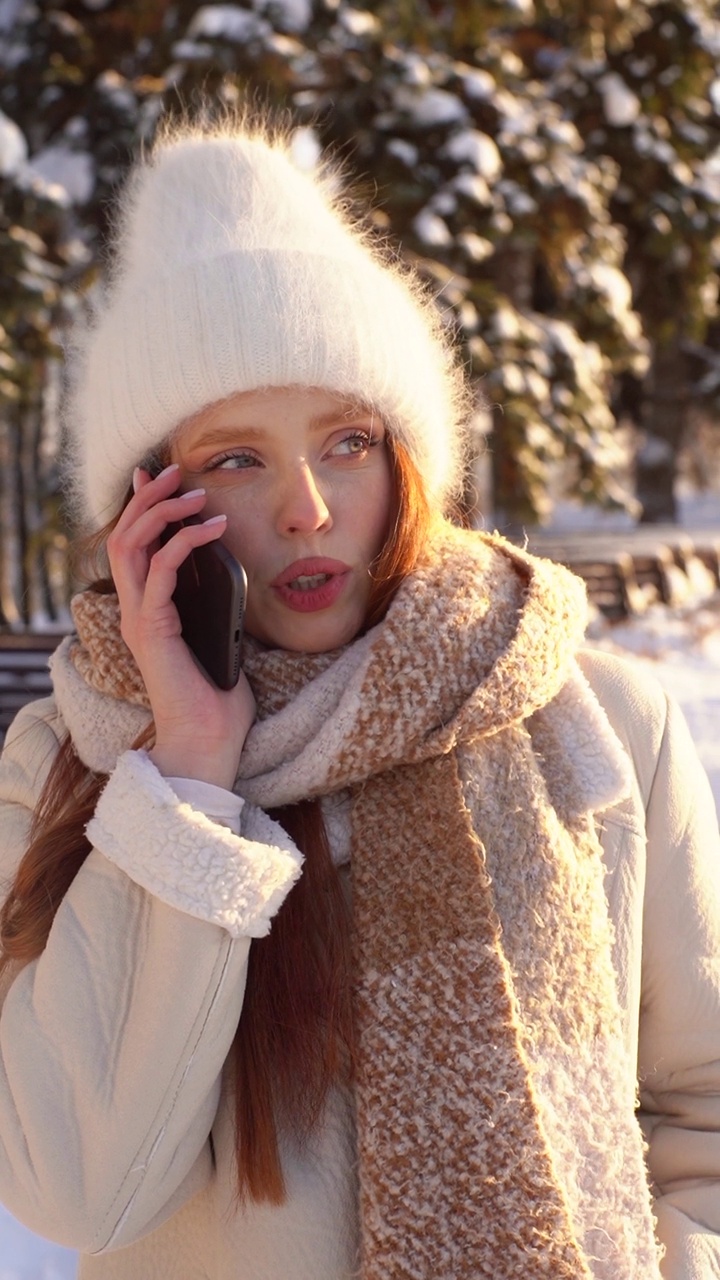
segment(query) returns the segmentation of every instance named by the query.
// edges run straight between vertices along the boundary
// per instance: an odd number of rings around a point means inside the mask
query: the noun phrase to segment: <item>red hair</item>
[[[318,801],[305,801],[272,813],[305,854],[304,873],[278,912],[269,936],[252,942],[243,1006],[228,1065],[235,1100],[238,1194],[279,1204],[286,1196],[277,1140],[281,1128],[303,1139],[320,1117],[330,1086],[351,1081],[354,1059],[350,977],[350,919],[342,883],[332,860]],[[80,761],[68,735],[57,754],[33,816],[30,841],[0,915],[1,970],[11,962],[24,966],[43,952],[58,907],[91,848],[84,831],[108,777],[90,772]],[[388,438],[397,519],[374,565],[366,626],[380,621],[402,580],[414,569],[429,531],[431,516],[418,471],[401,446]],[[112,525],[93,538],[89,551],[96,554],[104,545]],[[152,728],[135,745],[148,745]],[[111,583],[94,584],[106,590]]]

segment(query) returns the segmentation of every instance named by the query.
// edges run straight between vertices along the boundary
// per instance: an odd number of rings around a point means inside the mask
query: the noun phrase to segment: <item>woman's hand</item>
[[[179,567],[192,549],[218,539],[226,529],[225,516],[203,523],[183,526],[163,546],[160,541],[167,525],[200,513],[206,500],[203,489],[177,496],[181,470],[173,465],[152,480],[147,473],[137,468],[134,478],[135,493],[107,541],[108,557],[120,604],[122,636],[136,660],[147,689],[156,728],[156,741],[150,755],[164,775],[190,777],[230,788],[234,782],[242,748],[256,711],[252,693],[243,672],[235,689],[221,692],[205,675],[182,638],[180,620],[172,599]]]

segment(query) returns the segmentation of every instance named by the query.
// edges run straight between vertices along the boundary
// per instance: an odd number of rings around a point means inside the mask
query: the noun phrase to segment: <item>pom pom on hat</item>
[[[420,469],[430,502],[441,507],[459,489],[462,467],[464,384],[435,308],[416,280],[380,255],[342,210],[327,171],[311,175],[295,167],[287,143],[228,126],[208,131],[187,128],[165,140],[131,174],[120,209],[113,266],[107,293],[75,349],[66,414],[71,442],[69,482],[78,516],[98,527],[117,514],[135,465],[165,441],[177,426],[207,406],[238,392],[292,385],[325,388],[367,405],[380,415]]]

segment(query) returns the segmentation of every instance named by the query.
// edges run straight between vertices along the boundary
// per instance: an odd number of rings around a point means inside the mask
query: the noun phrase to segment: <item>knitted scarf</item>
[[[586,619],[582,585],[566,571],[492,538],[444,527],[431,540],[421,565],[401,587],[382,624],[338,653],[299,656],[246,643],[243,665],[258,702],[258,719],[245,744],[236,789],[248,800],[267,808],[340,792],[350,795],[356,1013],[358,1037],[357,1101],[363,1280],[579,1279],[646,1280],[659,1275],[639,1131],[635,1119],[633,1074],[622,1043],[598,840],[592,811],[617,798],[625,768],[607,723],[573,664]],[[142,679],[119,635],[116,598],[85,593],[73,603],[79,638],[69,650],[76,671],[97,691],[147,707]],[[596,734],[605,743],[592,787],[587,782],[588,743]]]

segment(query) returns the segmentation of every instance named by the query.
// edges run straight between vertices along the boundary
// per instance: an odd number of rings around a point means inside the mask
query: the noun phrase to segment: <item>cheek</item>
[[[260,513],[254,511],[248,502],[241,504],[228,494],[216,493],[209,493],[206,505],[206,516],[223,513],[228,517],[227,529],[222,541],[243,565],[250,579],[258,564],[261,548],[268,540],[263,537]]]

